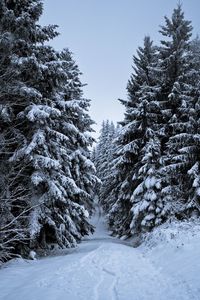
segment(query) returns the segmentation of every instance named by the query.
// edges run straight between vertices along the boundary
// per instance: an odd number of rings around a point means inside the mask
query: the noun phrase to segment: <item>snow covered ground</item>
[[[107,300],[187,300],[200,299],[200,265],[199,260],[200,254],[200,241],[199,236],[194,235],[194,240],[185,238],[189,243],[182,244],[177,248],[178,243],[175,238],[172,242],[164,240],[160,243],[153,245],[151,243],[152,239],[146,241],[144,245],[136,249],[129,246],[124,242],[111,237],[108,234],[103,218],[97,214],[93,221],[96,226],[96,230],[95,234],[82,242],[78,248],[70,250],[59,256],[44,258],[39,260],[31,261],[19,260],[10,262],[0,272],[0,300],[7,300]]]

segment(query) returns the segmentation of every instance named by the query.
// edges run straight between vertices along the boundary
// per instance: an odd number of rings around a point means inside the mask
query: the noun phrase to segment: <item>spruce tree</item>
[[[110,125],[108,119],[107,121],[103,121],[102,126],[100,133],[99,141],[96,147],[96,158],[95,165],[97,170],[97,174],[100,179],[102,180],[104,176],[104,174],[106,167],[107,160],[107,156],[109,137],[109,127]]]
[[[41,95],[31,82],[35,77],[41,78],[41,73],[37,74],[38,66],[33,49],[37,42],[43,42],[56,36],[55,26],[48,26],[43,28],[36,24],[42,12],[42,6],[41,1],[6,1],[2,0],[0,13],[1,19],[1,27],[0,31],[1,39],[0,43],[1,76],[2,83],[1,88],[1,155],[1,186],[0,190],[1,204],[1,223],[0,227],[1,243],[1,250],[4,257],[15,250],[22,240],[22,244],[29,238],[28,229],[28,221],[27,216],[31,209],[30,196],[31,198],[30,179],[27,175],[27,170],[31,168],[28,161],[22,161],[14,162],[13,156],[20,147],[26,143],[28,136],[27,131],[27,122],[21,119],[20,113],[33,101],[40,102]]]
[[[159,201],[159,195],[161,186],[159,175],[156,170],[160,167],[159,163],[160,153],[159,133],[160,128],[158,125],[161,121],[159,104],[156,98],[158,88],[152,70],[155,65],[157,56],[156,49],[153,45],[149,37],[145,37],[144,42],[144,47],[139,47],[137,54],[134,58],[134,72],[129,80],[127,88],[129,97],[128,101],[122,101],[126,109],[124,121],[120,124],[123,126],[118,139],[118,157],[116,161],[116,170],[118,183],[116,183],[115,192],[115,197],[111,194],[115,201],[109,213],[109,221],[112,226],[113,231],[121,235],[128,235],[150,229],[161,222],[162,218],[160,214],[163,207]]]
[[[10,252],[21,253],[25,252],[32,248],[40,248],[47,249],[55,244],[64,247],[75,246],[77,241],[94,229],[88,222],[89,213],[92,209],[92,202],[93,186],[95,182],[94,167],[90,160],[88,147],[93,141],[89,134],[92,122],[88,114],[89,101],[83,98],[79,70],[68,50],[59,53],[49,46],[44,45],[45,42],[56,36],[55,26],[42,27],[36,24],[42,12],[42,1],[36,0],[30,1],[2,1],[1,22],[2,35],[10,36],[12,40],[9,51],[3,52],[5,64],[3,74],[7,75],[11,67],[15,70],[15,76],[10,78],[9,85],[5,93],[4,100],[1,104],[1,124],[3,128],[1,148],[1,158],[3,174],[1,172],[1,207],[4,202],[9,206],[1,210],[2,220],[0,232],[6,239],[0,247],[7,252],[4,245],[8,245]],[[6,230],[12,233],[9,237],[5,234]]]
[[[108,122],[107,120],[105,128],[103,123],[102,133],[100,137],[99,144],[97,144],[97,149],[99,149],[99,153],[98,151],[97,153],[99,156],[96,157],[96,161],[99,165],[100,167],[100,172],[99,177],[101,181],[101,184],[98,191],[99,199],[101,205],[104,211],[107,212],[109,204],[107,199],[108,191],[111,187],[113,182],[113,163],[115,148],[115,139],[117,134],[117,130],[114,125],[113,122]]]
[[[191,66],[190,71],[188,75],[188,79],[189,87],[188,92],[191,100],[192,97],[193,108],[190,111],[191,119],[191,123],[194,124],[192,129],[193,137],[192,139],[185,139],[184,144],[184,151],[186,155],[190,157],[192,168],[188,170],[187,175],[188,173],[189,179],[189,195],[186,208],[189,214],[194,214],[199,216],[200,210],[200,165],[199,148],[200,144],[199,133],[200,123],[199,125],[200,115],[200,40],[198,36],[197,38],[192,41],[190,45],[190,49],[188,57],[188,61]]]
[[[199,39],[197,38],[190,43],[187,53],[185,54],[186,58],[185,71],[182,75],[181,97],[184,102],[184,108],[180,111],[184,126],[181,132],[171,137],[169,143],[178,151],[173,153],[173,160],[174,168],[177,168],[177,177],[180,167],[184,177],[183,182],[179,182],[180,188],[184,195],[182,209],[180,212],[182,217],[194,215],[199,215],[200,206],[199,205],[199,158],[199,118],[200,114],[199,107],[199,90],[200,74],[199,70],[200,64],[200,46]]]
[[[161,26],[161,33],[165,39],[161,41],[161,46],[159,49],[159,60],[158,69],[160,73],[160,83],[161,88],[159,93],[158,98],[162,106],[163,126],[164,137],[162,140],[162,159],[165,165],[162,176],[165,186],[162,191],[162,195],[165,202],[169,207],[170,214],[177,215],[184,211],[188,195],[187,176],[187,170],[186,165],[190,165],[191,161],[185,158],[181,154],[182,143],[181,140],[189,137],[185,137],[191,130],[192,123],[191,122],[192,115],[190,113],[193,105],[188,93],[188,78],[191,68],[188,63],[188,59],[190,40],[192,28],[190,21],[185,20],[181,5],[178,5],[176,9],[174,9],[171,19],[165,17],[165,25]]]
[[[96,146],[95,151],[94,161],[97,172],[97,175],[100,180],[101,181],[97,184],[96,193],[97,193],[102,206],[104,206],[103,201],[104,203],[104,200],[101,195],[103,190],[102,186],[107,179],[110,173],[109,163],[111,162],[112,158],[112,145],[115,134],[115,125],[107,120],[108,121],[103,121],[102,126],[100,133],[99,140]]]
[[[111,135],[110,141],[108,145],[108,159],[106,167],[106,175],[102,181],[101,187],[100,190],[100,201],[103,209],[106,215],[110,210],[115,200],[115,197],[113,200],[113,195],[115,195],[114,191],[116,184],[116,170],[115,166],[118,149],[117,139],[119,135],[120,130],[120,126],[119,125],[115,128],[115,132]]]

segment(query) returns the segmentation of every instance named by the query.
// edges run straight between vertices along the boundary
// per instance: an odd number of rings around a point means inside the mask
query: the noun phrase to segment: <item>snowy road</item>
[[[97,216],[94,220],[94,224],[97,228],[95,234],[83,242],[77,249],[69,251],[68,255],[54,257],[28,262],[24,261],[12,263],[0,271],[0,299],[5,300],[113,300],[194,300],[200,299],[193,294],[186,284],[166,276],[147,259],[140,250],[128,246],[113,238],[109,237],[102,219]]]

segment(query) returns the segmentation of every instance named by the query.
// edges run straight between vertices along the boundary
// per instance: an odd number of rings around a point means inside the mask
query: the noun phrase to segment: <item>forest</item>
[[[185,18],[183,7],[179,3],[170,17],[165,17],[162,25],[158,28],[160,35],[160,43],[155,43],[150,36],[145,36],[143,42],[133,55],[132,74],[127,74],[127,99],[118,99],[125,109],[124,118],[116,124],[109,120],[104,120],[97,142],[93,137],[93,126],[95,122],[90,118],[90,101],[84,97],[84,85],[81,81],[81,73],[72,53],[67,47],[60,52],[48,43],[60,33],[56,25],[43,26],[38,23],[43,11],[43,4],[41,0],[0,0],[0,265],[14,258],[34,259],[36,254],[39,258],[59,249],[75,248],[87,236],[96,231],[91,219],[97,205],[96,199],[104,217],[111,237],[124,241],[132,239],[136,240],[134,248],[144,244],[145,238],[157,228],[162,228],[163,224],[191,222],[198,222],[200,212],[200,38],[194,37],[192,23]]]

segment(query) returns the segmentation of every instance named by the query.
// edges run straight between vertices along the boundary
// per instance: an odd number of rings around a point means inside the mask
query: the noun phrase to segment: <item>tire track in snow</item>
[[[109,251],[108,250],[108,254],[105,248],[106,246],[107,245],[103,244],[92,254],[94,254],[92,260],[89,262],[93,265],[93,270],[95,269],[99,277],[97,277],[98,279],[96,284],[94,287],[94,299],[97,300],[118,300],[117,289],[116,291],[116,286],[118,279],[118,278],[115,271],[109,269],[109,265],[112,265],[113,261]],[[92,271],[92,267],[90,271],[91,272]]]
[[[118,296],[116,287],[118,282],[118,278],[116,274],[116,273],[110,271],[104,268],[103,267],[103,271],[112,276],[114,276],[113,284],[112,284],[111,288],[113,292],[113,300],[118,300]]]
[[[96,278],[96,282],[93,288],[94,298],[94,300],[118,300],[116,288],[116,286],[118,278],[116,274],[113,270],[107,269],[109,268],[108,264],[112,264],[112,259],[109,251],[108,254],[105,250],[105,244],[101,244],[101,245],[91,252],[89,253],[81,259],[81,266],[83,269],[88,268],[88,271],[91,277],[95,277]]]
[[[99,267],[100,279],[94,289],[94,299],[97,300],[118,300],[117,295],[115,289],[116,279],[116,275],[113,273],[109,271],[104,268],[100,269]],[[113,279],[114,277],[114,281]]]

